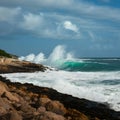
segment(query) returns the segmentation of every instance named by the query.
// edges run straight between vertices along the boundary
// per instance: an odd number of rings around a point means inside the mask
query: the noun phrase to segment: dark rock
[[[74,109],[68,109],[68,110],[65,116],[68,118],[70,119],[68,120],[89,120],[89,118],[84,114]]]
[[[11,115],[13,119],[15,115],[17,117],[20,119],[27,120],[120,120],[120,112],[117,112],[109,108],[107,105],[84,99],[80,99],[72,96],[71,95],[63,94],[60,93],[55,90],[48,88],[35,86],[31,84],[27,84],[13,83],[0,76],[0,103],[0,120],[10,120]],[[15,114],[12,113],[15,112]]]

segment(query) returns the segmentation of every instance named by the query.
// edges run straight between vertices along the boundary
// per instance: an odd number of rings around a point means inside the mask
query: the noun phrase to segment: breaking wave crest
[[[31,54],[30,54],[27,56],[23,57],[23,56],[18,59],[23,60],[30,61],[35,63],[39,63],[49,66],[59,69],[70,71],[116,71],[120,70],[120,63],[118,66],[118,63],[116,59],[115,60],[111,59],[100,59],[102,60],[96,59],[77,59],[75,58],[73,53],[72,52],[68,52],[66,51],[66,47],[62,45],[57,45],[59,46],[56,46],[52,52],[48,57],[47,59],[44,53],[42,53],[42,52],[37,55]],[[117,60],[120,61],[120,59]]]
[[[65,64],[63,63],[69,60],[74,60],[74,56],[72,52],[66,52],[66,47],[62,45],[57,45],[59,46],[56,46],[52,52],[48,57],[47,59],[44,53],[42,53],[42,52],[37,55],[33,54],[33,53],[28,55],[24,57],[25,56],[22,56],[18,59],[23,60],[24,60],[36,63],[41,63],[49,66],[58,68],[63,64]]]

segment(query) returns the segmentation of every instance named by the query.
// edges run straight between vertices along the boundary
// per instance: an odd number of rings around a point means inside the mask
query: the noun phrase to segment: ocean
[[[42,86],[46,87],[53,88],[62,93],[66,93],[72,95],[76,97],[83,98],[103,103],[107,104],[113,109],[117,111],[120,111],[120,59],[118,58],[76,58],[73,54],[72,52],[66,52],[65,47],[60,45],[59,44],[47,58],[45,56],[43,53],[41,53],[37,55],[31,54],[27,56],[23,56],[18,59],[23,60],[25,60],[37,63],[41,63],[49,67],[53,70],[49,70],[49,69],[44,72],[26,73],[19,73],[3,74],[2,76],[9,78],[12,82],[31,83],[38,86]]]

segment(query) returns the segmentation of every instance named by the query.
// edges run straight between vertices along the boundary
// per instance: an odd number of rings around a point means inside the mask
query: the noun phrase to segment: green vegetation
[[[3,50],[0,49],[0,56],[9,57],[7,58],[12,58],[12,55],[11,55]]]

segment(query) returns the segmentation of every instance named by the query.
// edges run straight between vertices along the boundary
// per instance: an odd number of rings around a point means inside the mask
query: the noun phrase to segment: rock
[[[22,116],[17,113],[17,111],[11,111],[10,116],[10,120],[22,120]]]
[[[1,119],[6,120],[22,120],[22,118],[17,112],[12,105],[8,99],[4,98],[0,98],[0,120],[3,120]]]
[[[9,90],[6,84],[0,81],[0,97],[2,95]]]
[[[49,68],[44,66],[40,64],[37,64],[25,61],[21,61],[17,59],[12,58],[0,57],[0,67],[1,65],[0,69],[0,73],[8,73],[23,72],[31,72],[40,71],[44,72],[46,69],[50,69]]]
[[[5,108],[1,106],[0,107],[0,116],[7,114],[7,112]]]
[[[68,118],[70,119],[68,120],[89,120],[89,118],[84,114],[74,109],[68,109],[66,116]]]
[[[20,107],[20,110],[26,114],[33,114],[36,110],[36,109],[32,107],[27,103],[25,102],[26,103],[22,103]]]
[[[49,98],[40,98],[39,103],[41,106],[45,107],[47,103],[51,101]]]
[[[62,104],[58,101],[49,101],[45,106],[47,111],[50,111],[60,115],[65,115],[66,114],[66,110],[63,104]]]
[[[7,113],[5,114],[1,116],[0,115],[0,120],[10,120],[10,113]]]
[[[96,117],[95,118],[95,119],[96,120],[101,120]]]
[[[45,112],[39,115],[34,117],[33,120],[68,120],[66,119],[62,116],[48,111]]]
[[[39,107],[37,110],[38,113],[42,113],[46,112],[46,108],[44,107]]]
[[[48,98],[40,98],[40,100],[39,101],[41,106],[45,107],[47,111],[51,111],[57,114],[64,115],[66,112],[66,110],[63,104],[62,104],[58,101],[53,101]]]
[[[12,94],[12,93],[7,90],[9,90],[7,86],[6,87],[6,83],[5,85],[4,83],[0,81],[0,93],[1,97],[5,97],[12,101],[17,101],[18,103],[19,99],[13,95]]]
[[[85,99],[81,99],[74,97],[70,95],[60,93],[53,89],[42,87],[35,86],[32,84],[27,84],[13,83],[0,76],[0,86],[0,120],[120,120],[120,113],[110,109],[109,107],[103,104],[91,101]]]
[[[0,106],[4,112],[4,113],[9,111],[13,109],[13,108],[9,101],[5,98],[4,99],[0,97]]]

